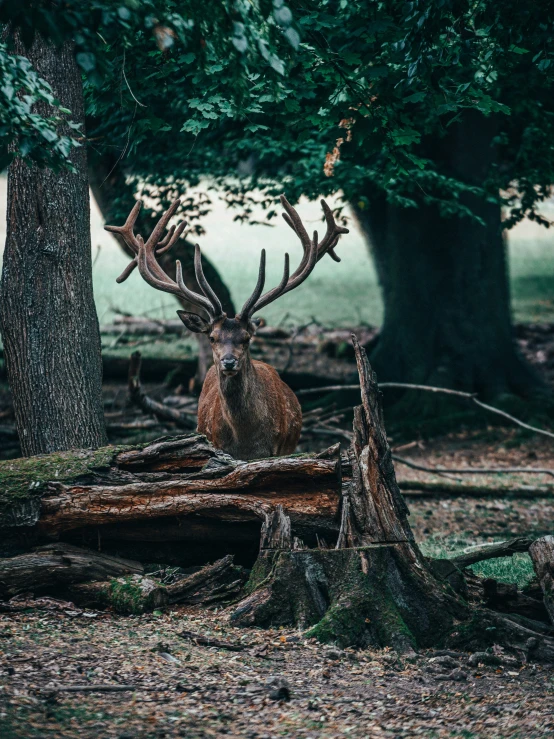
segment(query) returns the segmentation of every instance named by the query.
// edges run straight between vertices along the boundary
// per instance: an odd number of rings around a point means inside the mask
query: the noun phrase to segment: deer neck
[[[234,418],[250,414],[258,396],[258,379],[256,371],[252,363],[250,355],[248,355],[240,371],[234,377],[227,377],[218,368],[219,392],[222,399],[225,410],[229,416]]]

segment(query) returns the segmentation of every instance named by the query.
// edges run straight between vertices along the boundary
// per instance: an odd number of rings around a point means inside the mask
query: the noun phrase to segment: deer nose
[[[224,370],[231,370],[236,369],[238,363],[236,358],[231,355],[226,355],[221,359],[222,366]]]

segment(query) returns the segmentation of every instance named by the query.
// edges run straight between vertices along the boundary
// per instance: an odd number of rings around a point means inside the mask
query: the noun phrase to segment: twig
[[[478,406],[484,409],[501,416],[526,429],[549,437],[554,439],[554,433],[532,426],[501,410],[484,403],[476,398],[472,398],[473,402]]]
[[[185,630],[177,633],[178,636],[193,641],[199,645],[220,648],[236,652],[242,651],[247,647],[244,645],[240,645],[214,638],[209,637],[190,631]]]
[[[140,103],[134,94],[129,84],[125,71],[125,63],[126,51],[124,47],[123,52],[123,57],[122,72],[125,82],[132,97],[136,104],[142,107],[148,107],[144,104]]]
[[[429,467],[415,463],[411,461],[393,454],[392,459],[411,468],[435,474],[451,473],[452,474],[488,474],[519,473],[546,474],[554,477],[554,470],[543,468],[515,467],[495,468],[441,468]]]
[[[475,394],[444,388],[406,383],[387,382],[383,383],[379,383],[379,388],[399,388],[419,390],[456,396],[470,400],[479,407],[492,413],[499,415],[524,428],[538,434],[544,435],[550,438],[554,438],[554,433],[547,430],[532,426],[499,409],[484,403],[476,398]],[[297,391],[295,395],[300,396],[322,392],[331,392],[345,390],[354,390],[359,388],[359,385],[336,385],[305,389]]]
[[[90,685],[87,684],[83,685],[71,685],[47,687],[43,688],[44,691],[69,692],[121,692],[141,690],[146,691],[160,690],[160,688],[155,688],[139,685],[113,684],[94,684]]]
[[[421,390],[458,396],[468,399],[473,399],[475,394],[445,388],[423,385],[407,383],[386,382],[378,384],[379,388],[399,388]],[[328,392],[344,390],[356,390],[360,388],[359,384],[350,384],[346,385],[335,385],[304,389],[297,391],[295,395],[299,396],[321,392]]]

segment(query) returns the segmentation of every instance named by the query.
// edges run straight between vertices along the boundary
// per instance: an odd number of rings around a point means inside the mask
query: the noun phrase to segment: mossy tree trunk
[[[96,448],[106,443],[102,395],[102,372],[99,329],[93,297],[86,147],[74,149],[72,161],[76,171],[53,172],[15,159],[8,170],[7,235],[0,289],[0,320],[8,378],[13,395],[17,428],[23,454],[31,455],[75,448]],[[72,42],[67,42],[59,48],[37,36],[29,49],[16,39],[15,50],[30,59],[40,75],[50,83],[55,95],[70,112],[74,122],[85,122],[81,74],[75,62]],[[36,106],[44,116],[52,112],[45,102]]]

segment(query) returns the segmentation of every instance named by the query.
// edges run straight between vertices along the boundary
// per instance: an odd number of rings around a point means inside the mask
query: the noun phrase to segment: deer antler
[[[171,226],[164,238],[160,238],[180,204],[180,199],[176,199],[160,219],[146,242],[140,235],[134,233],[134,226],[143,201],[137,201],[123,226],[119,227],[106,225],[105,230],[120,234],[136,255],[117,280],[118,284],[125,281],[137,266],[141,275],[146,282],[156,289],[176,295],[206,311],[212,321],[223,315],[221,303],[208,283],[202,271],[200,246],[196,245],[194,262],[196,279],[204,295],[199,294],[189,289],[183,281],[181,262],[176,260],[176,281],[168,276],[157,261],[158,256],[168,251],[177,241],[187,225],[184,221],[177,226]]]
[[[303,249],[303,256],[299,265],[293,274],[289,276],[289,255],[285,253],[285,266],[283,278],[279,284],[260,297],[265,279],[265,250],[262,250],[259,272],[258,282],[254,291],[237,316],[239,320],[248,321],[253,314],[277,299],[277,298],[299,286],[312,272],[316,264],[325,254],[329,254],[334,261],[340,262],[340,258],[335,254],[334,249],[341,235],[348,233],[349,229],[338,225],[335,221],[331,210],[325,201],[321,200],[327,226],[326,234],[322,241],[318,244],[318,234],[315,230],[311,240],[297,212],[290,204],[283,194],[280,199],[285,211],[283,218],[299,238]]]

